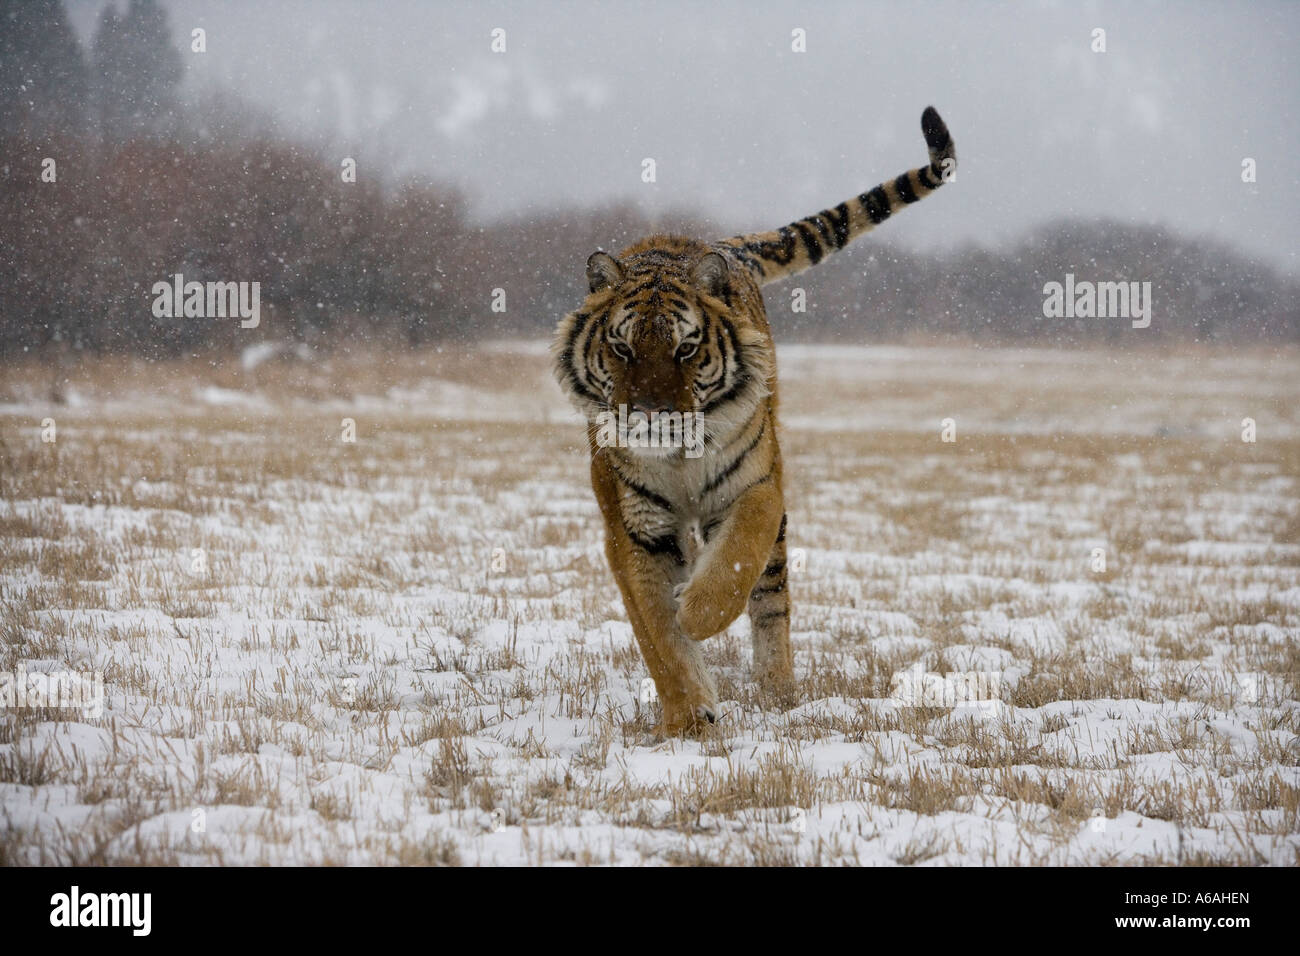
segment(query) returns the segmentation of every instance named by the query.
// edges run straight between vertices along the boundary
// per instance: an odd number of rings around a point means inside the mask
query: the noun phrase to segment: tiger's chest
[[[621,517],[627,530],[642,540],[655,541],[676,551],[682,562],[689,567],[733,509],[737,498],[752,484],[771,477],[777,453],[771,430],[758,421],[750,431],[731,443],[708,447],[700,457],[675,456],[662,458],[619,456],[613,469],[618,480]]]

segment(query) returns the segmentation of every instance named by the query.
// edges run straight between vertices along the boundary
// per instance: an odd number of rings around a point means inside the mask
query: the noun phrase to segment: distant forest
[[[264,338],[301,340],[326,349],[370,342],[413,345],[506,336],[541,336],[582,299],[584,261],[596,247],[613,250],[651,231],[675,231],[717,238],[777,223],[716,223],[679,215],[653,221],[630,203],[476,224],[455,187],[424,182],[383,183],[364,166],[354,182],[344,181],[340,162],[307,144],[279,140],[235,101],[210,98],[199,111],[178,109],[184,62],[157,0],[132,0],[123,11],[107,6],[87,50],[78,42],[59,0],[0,0],[0,354],[69,349],[163,355],[241,347]],[[1300,282],[1221,244],[1132,223],[1070,220],[1046,224],[1010,246],[925,254],[893,246],[885,229],[814,270],[766,291],[773,327],[780,341],[874,342],[939,337],[994,343],[1064,345],[1223,342],[1237,344],[1300,340]],[[254,331],[231,319],[158,319],[151,309],[151,286],[180,272],[189,281],[260,281],[261,325]],[[1043,318],[1044,284],[1064,281],[1067,272],[1080,281],[1150,282],[1154,304],[1151,327],[1135,331],[1124,318]]]

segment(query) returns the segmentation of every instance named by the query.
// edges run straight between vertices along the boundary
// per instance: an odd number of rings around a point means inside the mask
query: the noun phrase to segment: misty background
[[[152,352],[244,344],[254,333],[226,320],[161,320],[149,313],[151,284],[171,277],[262,282],[263,320],[255,335],[337,344],[361,337],[416,342],[546,332],[582,299],[585,256],[663,228],[713,237],[773,228],[846,199],[925,160],[918,114],[932,102],[954,132],[960,164],[956,183],[792,284],[808,289],[808,313],[789,312],[789,282],[766,294],[777,337],[860,342],[931,336],[1053,344],[1300,339],[1300,268],[1293,239],[1300,202],[1296,114],[1300,4],[1282,3],[771,3],[481,3],[189,0],[0,0],[0,350],[71,347]],[[1044,320],[1042,286],[1070,272],[1079,279],[1153,282],[1154,321],[1141,331],[1118,319]],[[57,183],[40,181],[42,159],[58,158]],[[340,181],[342,158],[357,160],[357,182]],[[641,182],[645,157],[655,159],[657,182]],[[205,30],[206,52],[191,51],[192,29]],[[791,50],[793,29],[806,31],[806,53]],[[496,288],[506,289],[506,312],[491,311]],[[1255,160],[1256,182],[1242,182],[1244,159]],[[493,52],[493,30],[505,30],[505,52]],[[1105,53],[1094,52],[1094,29],[1105,29]]]

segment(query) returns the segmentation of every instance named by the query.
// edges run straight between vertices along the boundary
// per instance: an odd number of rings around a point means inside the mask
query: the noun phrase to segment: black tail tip
[[[923,112],[921,119],[922,130],[928,147],[932,150],[942,150],[947,148],[951,142],[949,132],[938,112],[933,106],[928,106]]]

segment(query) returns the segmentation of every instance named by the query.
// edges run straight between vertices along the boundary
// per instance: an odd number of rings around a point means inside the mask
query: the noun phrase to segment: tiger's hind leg
[[[785,539],[787,517],[783,514],[779,532],[763,572],[748,598],[748,612],[751,622],[754,676],[765,692],[780,698],[791,694],[794,682],[792,648],[790,641],[790,614],[791,604],[788,587],[787,553]]]

